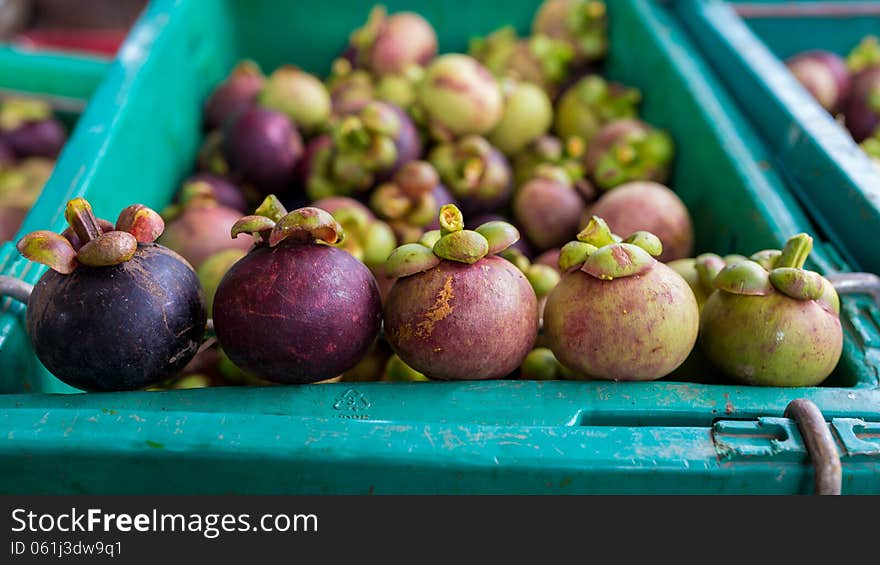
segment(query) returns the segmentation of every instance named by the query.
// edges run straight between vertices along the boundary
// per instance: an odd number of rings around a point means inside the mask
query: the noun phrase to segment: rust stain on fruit
[[[452,276],[448,276],[445,281],[443,288],[438,292],[434,305],[424,314],[425,319],[417,324],[415,335],[418,337],[428,337],[433,333],[436,323],[446,318],[454,310],[450,303],[454,295],[452,284]]]

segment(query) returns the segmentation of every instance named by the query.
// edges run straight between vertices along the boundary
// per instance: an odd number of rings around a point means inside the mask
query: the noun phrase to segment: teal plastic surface
[[[826,49],[845,56],[867,33],[880,34],[880,5],[870,2],[723,2],[719,0],[674,0],[675,9],[701,49],[767,143],[772,161],[789,180],[789,184],[802,202],[809,216],[854,268],[880,273],[880,251],[872,234],[880,233],[880,171],[857,145],[846,130],[804,90],[783,64],[787,57],[809,49]]]
[[[845,493],[880,493],[879,458],[872,451],[871,426],[880,420],[878,309],[865,296],[844,296],[845,354],[836,372],[823,387],[787,389],[664,381],[649,383],[495,381],[467,383],[350,383],[99,394],[45,394],[68,391],[41,367],[28,348],[22,307],[4,314],[0,359],[5,371],[0,402],[0,419],[8,434],[0,435],[0,492],[121,493],[499,493],[606,493],[610,492],[807,493],[812,489],[812,470],[797,429],[781,416],[792,398],[810,397],[828,418],[861,419],[866,426],[848,425],[850,444],[841,443]],[[201,136],[201,106],[206,96],[242,56],[256,59],[266,71],[289,61],[323,75],[353,29],[365,19],[371,3],[349,0],[333,3],[155,0],[140,19],[81,120],[81,128],[51,188],[55,198],[42,221],[26,227],[61,230],[63,205],[70,196],[86,195],[101,215],[112,216],[135,199],[152,206],[166,205],[182,179],[191,171]],[[646,0],[609,1],[611,45],[606,74],[644,91],[643,117],[649,122],[670,131],[678,147],[671,184],[693,211],[698,251],[745,252],[781,245],[799,230],[817,234],[812,266],[826,273],[850,270],[815,229],[769,161],[766,149],[664,5]],[[386,2],[391,11],[407,8],[419,11],[435,23],[443,51],[465,49],[467,38],[510,23],[525,32],[538,2],[521,0],[498,5],[473,2]],[[42,271],[6,247],[0,259],[6,270],[34,283]],[[732,420],[749,422],[758,431],[729,427]]]

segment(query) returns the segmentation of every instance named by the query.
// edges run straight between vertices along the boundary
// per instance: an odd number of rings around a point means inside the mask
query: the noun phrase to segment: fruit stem
[[[787,267],[796,268],[802,268],[808,256],[812,249],[813,241],[812,237],[805,233],[801,233],[789,238],[780,255],[774,264],[775,268]]]
[[[91,206],[84,198],[78,197],[68,202],[65,212],[65,218],[83,245],[101,236],[103,232],[98,223],[97,219],[92,210]]]

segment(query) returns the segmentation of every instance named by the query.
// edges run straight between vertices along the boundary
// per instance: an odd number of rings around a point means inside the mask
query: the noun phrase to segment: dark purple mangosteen
[[[50,372],[67,384],[87,391],[116,391],[142,389],[172,377],[195,356],[202,340],[207,320],[204,295],[193,268],[176,253],[153,242],[163,230],[163,221],[157,213],[141,205],[132,205],[122,211],[115,226],[95,217],[89,204],[80,197],[67,203],[68,237],[48,231],[36,231],[18,241],[18,250],[27,258],[50,267],[35,286],[28,302],[26,322],[27,331],[37,357]]]
[[[271,192],[283,193],[292,189],[295,183],[295,174],[297,165],[303,153],[303,144],[301,136],[287,116],[279,112],[260,107],[253,107],[245,110],[228,122],[224,137],[223,152],[233,172],[265,194]]]

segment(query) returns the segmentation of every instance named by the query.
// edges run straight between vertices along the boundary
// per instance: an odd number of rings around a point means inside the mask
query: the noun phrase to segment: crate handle
[[[799,398],[790,402],[784,412],[785,417],[795,421],[802,436],[814,467],[815,477],[815,495],[840,495],[842,490],[842,467],[839,452],[824,417],[817,405],[807,398]]]
[[[841,273],[827,276],[826,278],[831,282],[838,294],[857,294],[862,293],[871,295],[875,303],[880,307],[880,276],[871,273],[863,272],[856,272],[852,273]]]
[[[34,286],[26,282],[11,276],[4,276],[0,275],[0,298],[5,297],[9,297],[26,305],[33,290]]]

